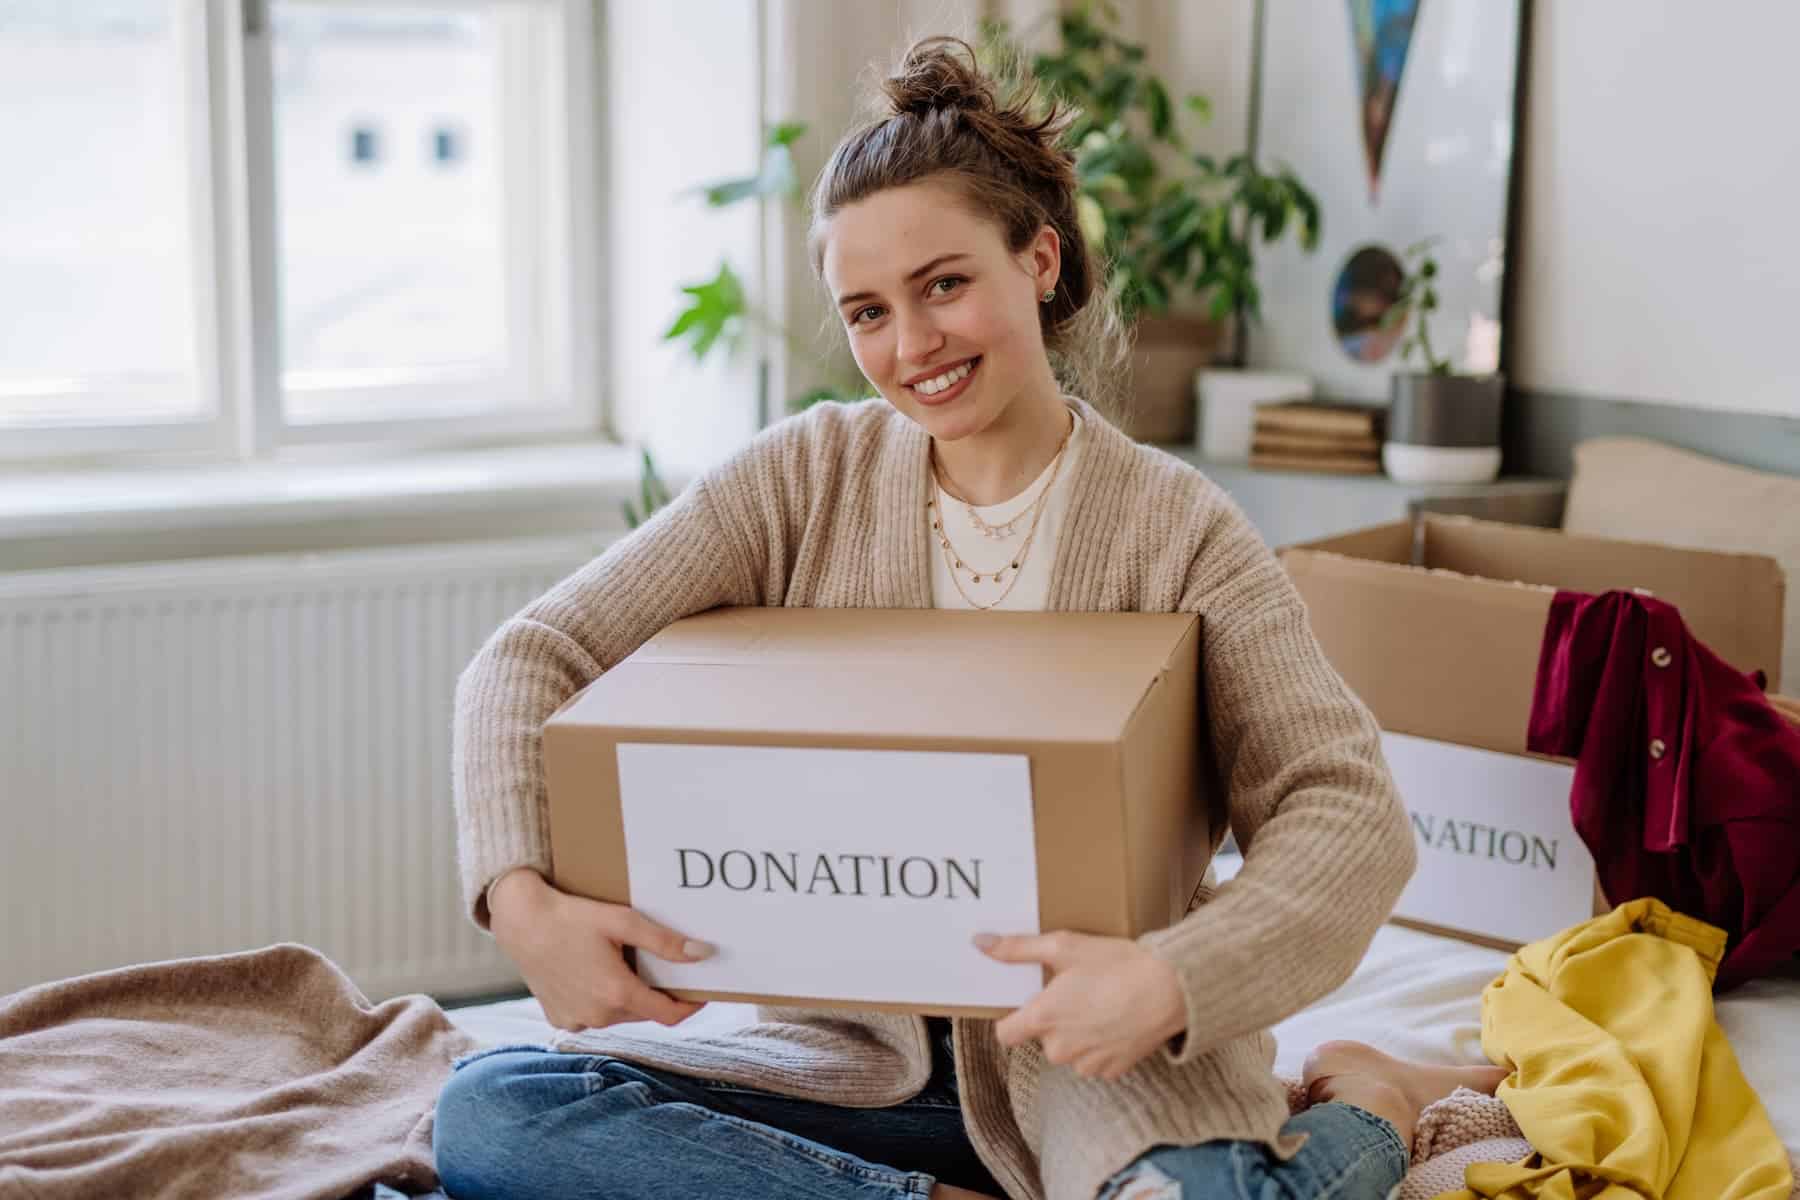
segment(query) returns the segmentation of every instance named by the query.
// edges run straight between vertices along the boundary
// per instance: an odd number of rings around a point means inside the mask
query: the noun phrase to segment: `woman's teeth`
[[[972,359],[934,378],[911,385],[923,395],[933,395],[948,388],[967,376],[973,370],[977,360]]]

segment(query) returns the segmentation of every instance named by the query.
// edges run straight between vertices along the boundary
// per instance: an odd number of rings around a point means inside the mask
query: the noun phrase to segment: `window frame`
[[[607,430],[601,248],[606,221],[601,113],[597,102],[603,63],[601,0],[504,0],[491,8],[502,23],[504,256],[508,264],[506,309],[513,328],[528,332],[505,378],[421,367],[407,386],[384,388],[384,395],[410,405],[453,410],[443,415],[296,423],[282,411],[271,0],[167,0],[184,97],[182,123],[188,140],[196,399],[204,416],[169,420],[0,428],[0,462],[37,462],[255,459],[342,445],[398,450],[465,444],[525,443],[576,436],[603,437]],[[552,399],[548,406],[503,405],[471,411],[498,386]],[[419,6],[489,8],[485,0],[407,0]],[[357,0],[308,0],[349,6]]]

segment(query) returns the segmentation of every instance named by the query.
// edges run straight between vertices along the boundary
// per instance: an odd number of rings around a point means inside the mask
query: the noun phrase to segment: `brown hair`
[[[913,43],[881,86],[880,106],[873,119],[844,135],[811,190],[808,247],[815,276],[822,275],[824,225],[842,208],[883,190],[929,179],[944,181],[960,192],[973,211],[997,224],[1010,252],[1023,253],[1045,223],[1054,227],[1061,241],[1061,264],[1054,301],[1037,306],[1045,344],[1058,384],[1109,414],[1118,413],[1127,344],[1116,308],[1106,288],[1106,268],[1086,243],[1076,214],[1077,179],[1073,155],[1057,144],[1072,115],[1055,103],[1035,104],[1035,84],[1021,71],[1013,95],[1003,100],[997,81],[982,70],[969,43],[955,37],[929,37]]]

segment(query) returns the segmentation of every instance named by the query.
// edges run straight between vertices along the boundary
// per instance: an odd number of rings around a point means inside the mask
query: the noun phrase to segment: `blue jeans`
[[[936,1181],[1000,1196],[1004,1193],[977,1158],[963,1124],[947,1047],[935,1047],[932,1079],[917,1097],[895,1106],[864,1110],[803,1101],[708,1080],[637,1067],[609,1057],[547,1051],[536,1047],[497,1047],[460,1058],[438,1101],[433,1147],[442,1188],[455,1200],[585,1197],[608,1200],[744,1200],[755,1197],[855,1200],[928,1197]],[[1216,1200],[1383,1200],[1407,1170],[1408,1154],[1391,1123],[1359,1109],[1331,1102],[1292,1117],[1284,1131],[1312,1135],[1296,1157],[1283,1164],[1258,1143],[1228,1141],[1154,1148],[1109,1181],[1100,1194]]]

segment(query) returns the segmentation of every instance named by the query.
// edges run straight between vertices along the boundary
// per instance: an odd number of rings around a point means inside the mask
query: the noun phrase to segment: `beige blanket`
[[[250,952],[140,965],[42,985],[0,999],[0,1197],[215,1196],[337,1199],[377,1182],[416,1192],[435,1187],[430,1131],[435,1099],[455,1056],[476,1047],[428,997],[414,995],[372,1006],[334,964],[306,946],[281,944]]]

